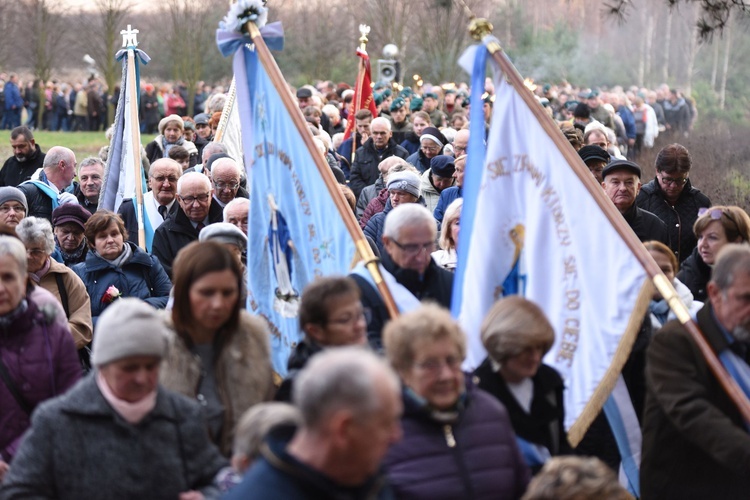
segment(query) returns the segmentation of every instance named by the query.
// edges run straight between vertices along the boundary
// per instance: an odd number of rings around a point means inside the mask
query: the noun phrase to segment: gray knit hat
[[[199,234],[199,241],[203,242],[208,241],[213,241],[221,243],[226,243],[235,245],[243,251],[246,249],[248,237],[238,228],[231,223],[215,223],[204,227]]]
[[[24,193],[19,189],[15,187],[9,186],[0,187],[0,205],[1,205],[9,201],[16,201],[22,204],[28,214],[28,204]]]
[[[154,356],[162,358],[166,355],[169,330],[164,320],[156,309],[139,299],[133,298],[124,298],[115,300],[101,315],[97,323],[91,361],[97,368],[121,359],[134,356]]]
[[[391,174],[389,174],[387,187],[389,191],[392,189],[397,189],[408,192],[418,198],[420,197],[421,193],[420,185],[421,181],[420,177],[415,173],[408,171],[402,171]]]

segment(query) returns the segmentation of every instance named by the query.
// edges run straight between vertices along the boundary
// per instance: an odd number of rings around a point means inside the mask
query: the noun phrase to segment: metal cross
[[[132,29],[129,23],[126,30],[121,30],[120,34],[123,36],[123,43],[122,47],[137,47],[138,44],[136,36],[140,31],[136,29]]]

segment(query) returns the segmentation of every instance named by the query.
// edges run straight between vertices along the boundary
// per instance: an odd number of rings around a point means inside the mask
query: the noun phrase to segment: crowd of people
[[[196,116],[185,116],[184,100],[157,97],[153,85],[144,85],[141,105],[143,130],[159,134],[141,151],[149,185],[143,199],[144,217],[154,236],[139,231],[133,200],[125,200],[116,213],[99,207],[107,150],[81,161],[65,145],[38,145],[31,128],[16,121],[11,76],[5,86],[5,118],[10,116],[12,153],[0,175],[0,498],[286,498],[451,498],[595,499],[628,497],[616,478],[621,463],[611,428],[601,414],[574,450],[566,437],[563,378],[542,360],[555,341],[555,329],[538,305],[518,295],[499,299],[484,319],[480,336],[488,356],[472,374],[462,370],[468,340],[449,312],[457,258],[470,120],[481,120],[489,131],[494,91],[488,82],[481,103],[471,103],[466,86],[450,84],[419,90],[375,85],[376,117],[369,110],[349,111],[352,89],[325,82],[292,90],[319,151],[329,165],[375,254],[402,289],[412,311],[393,320],[373,283],[358,273],[317,278],[301,294],[297,321],[303,340],[294,346],[285,378],[273,370],[270,353],[271,325],[246,310],[249,193],[242,158],[231,158],[226,145],[213,141],[224,99],[220,93],[202,103]],[[747,359],[750,321],[750,219],[741,207],[715,205],[690,182],[691,154],[677,142],[691,130],[697,112],[676,89],[578,89],[566,84],[531,88],[609,198],[695,315],[710,345],[741,381],[750,375]],[[711,373],[697,346],[671,314],[667,301],[656,291],[623,373],[643,434],[642,498],[743,498],[747,491],[750,442],[744,419]],[[643,185],[639,151],[652,147],[659,132],[669,138],[656,156],[656,177]],[[348,119],[354,132],[344,138]]]

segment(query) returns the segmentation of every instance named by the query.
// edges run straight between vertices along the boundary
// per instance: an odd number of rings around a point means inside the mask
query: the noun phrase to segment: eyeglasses
[[[0,213],[6,214],[10,212],[11,210],[15,212],[24,213],[26,213],[26,209],[21,205],[7,205],[3,204],[5,205],[0,206]]]
[[[40,249],[27,249],[26,252],[28,257],[35,257],[46,256],[47,254],[46,250]]]
[[[188,205],[193,205],[197,200],[199,203],[203,203],[208,200],[210,195],[207,193],[196,196],[193,196],[179,197],[181,201]]]
[[[236,182],[232,183],[219,182],[215,182],[214,184],[217,189],[222,190],[228,189],[230,190],[234,190],[238,189],[239,185],[240,184]]]
[[[672,185],[681,186],[685,184],[687,182],[688,178],[687,176],[682,178],[678,178],[666,177],[662,174],[660,172],[660,179],[663,184],[668,185]]]
[[[435,242],[408,244],[402,244],[394,239],[390,240],[400,249],[407,255],[412,256],[416,255],[420,253],[424,250],[428,252],[428,253],[433,251],[435,247]]]
[[[426,152],[436,153],[440,152],[442,148],[438,146],[428,146],[422,145],[421,149]]]
[[[162,183],[166,181],[170,183],[176,183],[178,180],[178,178],[174,176],[160,176],[156,177],[152,177],[156,182],[161,184]]]
[[[717,208],[711,209],[703,207],[698,210],[698,216],[701,217],[707,214],[710,219],[718,221],[721,219],[722,215],[726,216],[728,220],[730,220],[739,233],[739,227],[736,221],[730,212]]]
[[[444,365],[453,371],[457,370],[460,366],[462,361],[458,356],[448,356],[444,358],[430,358],[422,362],[413,364],[414,366],[432,375],[435,375],[439,373]]]
[[[359,321],[360,319],[365,318],[367,322],[369,322],[366,313],[364,309],[360,309],[355,313],[351,314],[347,314],[339,318],[333,319],[328,320],[327,324],[331,324],[343,326],[347,326],[355,323]]]

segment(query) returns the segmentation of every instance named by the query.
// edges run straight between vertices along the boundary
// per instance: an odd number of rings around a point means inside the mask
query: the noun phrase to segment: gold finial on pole
[[[359,27],[360,35],[359,40],[360,44],[359,49],[366,52],[366,46],[368,42],[367,34],[368,36],[371,28],[364,24],[360,24]]]

